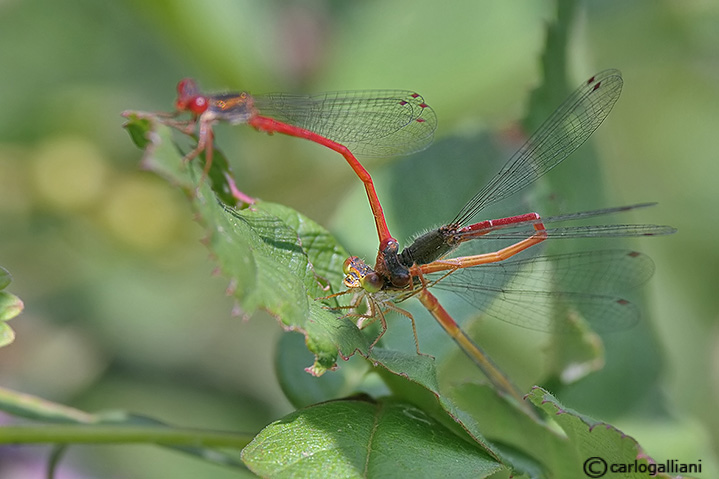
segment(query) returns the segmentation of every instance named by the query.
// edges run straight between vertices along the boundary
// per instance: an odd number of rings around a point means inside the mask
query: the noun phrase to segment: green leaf
[[[4,291],[0,291],[0,321],[6,321],[15,317],[21,313],[24,307],[24,303],[15,295]]]
[[[592,458],[599,457],[608,464],[649,464],[652,460],[635,440],[609,424],[595,420],[563,406],[550,394],[543,389],[536,387],[527,395],[527,399],[546,412],[547,422],[539,422],[525,415],[517,414],[509,408],[506,402],[500,400],[491,388],[474,384],[462,384],[451,389],[449,395],[463,413],[471,416],[489,439],[501,445],[500,450],[504,460],[531,477],[543,477],[556,479],[586,477],[584,470],[585,464]],[[620,476],[635,478],[648,477],[646,472]],[[557,434],[557,426],[563,431]],[[658,475],[665,478],[670,476]]]
[[[565,469],[562,465],[574,462],[574,456],[565,445],[566,441],[547,425],[524,414],[517,414],[488,386],[466,383],[453,387],[448,391],[448,395],[461,411],[475,421],[478,428],[491,440],[502,445],[501,452],[508,462],[533,477],[544,477],[573,479],[579,477],[572,468]]]
[[[12,278],[10,274],[5,268],[1,267],[0,268],[0,290],[4,289],[11,283],[12,279]]]
[[[657,467],[662,466],[647,455],[635,439],[611,425],[592,418],[565,407],[545,390],[535,387],[527,397],[530,401],[545,411],[563,431],[566,437],[560,439],[554,432],[556,438],[544,444],[543,458],[555,460],[553,465],[550,461],[545,462],[551,469],[548,477],[561,477],[555,474],[562,473],[563,477],[586,477],[585,467],[591,467],[591,472],[599,471],[604,465],[637,465],[642,468],[649,468],[652,463]],[[633,478],[646,478],[649,474],[645,472],[628,471],[620,477]],[[673,477],[659,470],[660,474],[653,476],[667,479]],[[549,439],[550,428],[545,436]]]
[[[215,148],[213,153],[212,162],[207,177],[212,189],[223,203],[230,205],[237,206],[244,203],[243,199],[238,199],[234,194],[235,185],[229,163],[222,151]],[[126,111],[121,115],[129,120],[123,126],[128,132],[133,142],[140,149],[151,151],[160,140],[155,134],[155,126],[158,122],[162,122],[163,118],[157,114],[144,112]],[[155,161],[155,155],[168,155],[166,159],[170,161],[178,153],[158,151],[145,156],[144,167],[156,171],[169,179],[178,180],[178,168],[181,164],[174,165],[168,161]],[[206,161],[204,151],[194,160],[204,167]],[[196,134],[187,135],[196,141]]]
[[[264,477],[339,477],[356,478],[387,476],[402,478],[430,477],[475,478],[487,477],[502,470],[503,466],[490,457],[481,449],[455,435],[421,410],[409,404],[389,399],[377,402],[357,399],[351,399],[320,404],[297,411],[267,426],[242,452],[242,458],[252,471]]]
[[[2,347],[12,343],[15,338],[15,334],[13,330],[4,322],[0,322],[0,347]]]
[[[172,130],[150,116],[139,117],[128,114],[128,129],[146,128],[145,137],[151,140],[146,147],[143,165],[162,176],[185,191],[207,233],[206,242],[224,274],[230,278],[230,291],[237,299],[244,314],[249,315],[261,309],[278,318],[286,329],[305,333],[307,346],[316,356],[314,364],[307,369],[313,374],[320,375],[335,366],[338,351],[346,358],[358,350],[367,352],[369,342],[348,318],[339,318],[325,308],[338,304],[335,299],[315,300],[329,296],[332,285],[342,285],[342,263],[348,255],[328,232],[316,223],[288,207],[259,201],[242,209],[237,209],[217,201],[215,193],[224,189],[223,185],[203,180],[202,165],[195,161],[185,164],[182,154],[172,141]]]
[[[431,356],[403,353],[376,348],[372,352],[372,360],[378,365],[377,370],[397,398],[410,402],[423,410],[456,434],[475,444],[497,461],[510,466],[516,471],[531,469],[527,464],[533,462],[528,459],[517,460],[517,456],[509,455],[493,441],[487,438],[481,419],[489,414],[496,419],[493,410],[501,409],[503,414],[511,418],[522,418],[526,421],[536,421],[524,409],[509,398],[499,396],[496,390],[488,386],[471,383],[464,383],[468,387],[486,390],[487,397],[479,399],[473,397],[467,402],[463,396],[468,393],[462,389],[448,388],[441,388],[437,381],[435,359]],[[494,439],[504,443],[504,435],[498,435]]]
[[[24,308],[24,304],[22,300],[15,295],[2,290],[10,284],[12,279],[10,273],[5,269],[0,266],[0,348],[12,343],[15,338],[15,333],[5,321],[11,320],[22,312]]]
[[[145,149],[152,142],[147,136],[148,129],[149,131],[152,123],[150,118],[144,117],[140,114],[132,112],[122,114],[131,120],[124,125],[124,127],[128,132],[134,144],[141,149]]]

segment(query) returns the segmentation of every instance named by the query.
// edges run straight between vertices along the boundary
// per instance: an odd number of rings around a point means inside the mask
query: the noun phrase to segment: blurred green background
[[[421,93],[439,116],[438,136],[506,128],[523,115],[530,90],[538,85],[546,25],[554,20],[555,2],[391,1],[181,1],[8,0],[0,4],[0,264],[15,276],[10,290],[26,302],[24,315],[12,322],[18,340],[0,351],[0,385],[90,410],[124,408],[180,425],[253,432],[293,409],[278,387],[273,370],[274,345],[281,332],[276,320],[260,313],[247,322],[233,312],[233,300],[225,294],[227,280],[217,276],[182,194],[138,167],[140,154],[121,127],[123,110],[171,111],[176,81],[190,75],[207,91],[296,92],[382,88],[412,89]],[[634,437],[655,457],[701,459],[708,468],[719,445],[719,295],[719,265],[716,179],[719,175],[714,136],[719,125],[719,3],[707,0],[626,2],[615,0],[582,4],[571,35],[571,86],[600,70],[612,67],[624,72],[624,94],[594,140],[602,162],[608,202],[597,207],[658,200],[660,206],[640,212],[633,220],[677,226],[678,235],[633,243],[657,262],[657,273],[647,287],[647,315],[662,350],[661,388],[669,411],[658,421],[652,411],[625,417],[602,417]],[[230,158],[241,188],[250,195],[292,206],[337,233],[352,253],[371,259],[376,249],[373,224],[357,180],[339,156],[307,142],[224,125],[217,128],[217,142]],[[237,477],[235,472],[152,447],[73,447],[59,477],[125,476],[160,477]],[[38,477],[45,448],[0,448],[0,477]],[[380,179],[390,160],[369,160],[365,166]],[[391,209],[395,214],[412,215],[411,202]],[[621,398],[624,384],[606,394]],[[347,211],[358,211],[356,219],[343,218]]]

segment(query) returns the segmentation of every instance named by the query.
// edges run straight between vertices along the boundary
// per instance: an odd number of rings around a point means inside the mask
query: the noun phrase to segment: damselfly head
[[[204,112],[208,107],[208,101],[206,97],[200,93],[196,82],[193,79],[187,78],[178,82],[177,91],[178,96],[175,102],[175,106],[178,111],[190,111],[195,114],[198,115]]]
[[[354,255],[343,262],[343,271],[346,275],[343,281],[344,285],[349,288],[360,288],[370,293],[375,293],[381,290],[384,284],[382,277],[377,273],[362,260]]]

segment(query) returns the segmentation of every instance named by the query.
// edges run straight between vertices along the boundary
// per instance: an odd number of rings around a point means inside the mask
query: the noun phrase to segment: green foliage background
[[[124,408],[187,426],[254,431],[293,410],[276,383],[273,360],[280,328],[272,317],[258,313],[248,322],[232,316],[233,300],[224,294],[228,282],[217,275],[182,195],[151,173],[138,170],[139,154],[120,127],[124,109],[170,111],[177,79],[192,75],[207,91],[227,90],[315,92],[341,89],[404,88],[421,92],[439,115],[438,138],[501,129],[524,115],[530,91],[538,84],[546,25],[554,19],[554,2],[417,2],[147,1],[38,0],[0,4],[0,237],[0,263],[14,275],[9,290],[23,299],[27,310],[11,324],[18,335],[14,344],[0,350],[0,384],[87,410]],[[585,192],[601,182],[570,159],[556,178],[570,210],[658,200],[660,206],[638,213],[632,220],[677,226],[676,236],[630,243],[654,258],[658,270],[647,288],[643,332],[655,336],[652,364],[636,365],[638,375],[652,374],[651,390],[607,378],[601,382],[604,405],[567,392],[565,403],[606,420],[635,437],[652,456],[703,461],[708,468],[719,446],[717,328],[719,254],[716,250],[717,165],[713,138],[717,125],[719,62],[719,8],[714,2],[613,1],[582,4],[572,34],[570,87],[602,68],[620,68],[626,81],[622,97],[594,141],[601,163],[604,197],[587,198]],[[291,206],[331,229],[351,253],[371,259],[376,249],[373,224],[358,182],[338,155],[295,139],[262,135],[242,127],[219,126],[217,135],[243,189],[251,195]],[[178,477],[236,477],[236,473],[151,447],[73,447],[67,463],[78,472],[152,475],[153,471]],[[416,230],[447,219],[463,201],[420,182],[415,197],[397,193],[402,167],[382,159],[367,162],[387,207],[389,224],[403,242]],[[38,451],[0,449],[0,478],[14,467],[32,468]],[[446,339],[427,322],[421,345]],[[425,201],[438,209],[420,220],[415,207]],[[440,175],[449,156],[434,159]],[[516,368],[522,388],[532,384]]]

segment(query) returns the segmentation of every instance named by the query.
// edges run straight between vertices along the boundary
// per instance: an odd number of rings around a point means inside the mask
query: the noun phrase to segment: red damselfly
[[[576,327],[576,322],[584,320],[597,331],[616,331],[633,325],[639,317],[638,309],[620,295],[645,281],[653,274],[653,262],[643,254],[625,250],[603,250],[532,257],[527,250],[547,240],[562,238],[596,238],[661,235],[674,233],[675,229],[669,226],[632,224],[553,226],[563,222],[583,220],[649,206],[649,203],[546,217],[533,213],[472,223],[473,218],[485,207],[509,196],[535,181],[565,159],[589,138],[606,117],[620,95],[622,84],[621,74],[616,70],[606,70],[592,77],[575,91],[539,128],[509,160],[492,180],[463,207],[453,220],[441,227],[422,235],[401,251],[398,243],[393,239],[380,248],[374,269],[357,257],[350,257],[344,264],[345,285],[359,297],[351,305],[356,308],[364,298],[369,302],[369,313],[359,315],[358,327],[363,327],[379,319],[383,329],[371,345],[374,346],[386,330],[385,311],[398,311],[411,319],[418,353],[419,349],[414,318],[395,304],[415,296],[498,389],[522,402],[519,390],[475,342],[466,335],[429,289],[446,288],[458,293],[487,314],[508,322],[532,329],[547,331],[560,331]],[[506,246],[490,252],[475,252],[488,243],[483,240],[506,241]],[[576,314],[557,315],[557,303]],[[464,255],[452,256],[459,247],[467,250]]]
[[[234,124],[247,124],[262,132],[283,134],[306,139],[327,147],[341,154],[364,184],[374,218],[381,246],[393,240],[388,227],[370,175],[354,155],[386,157],[409,154],[424,149],[431,143],[437,123],[436,115],[419,94],[401,90],[376,90],[333,92],[310,96],[279,93],[275,94],[251,95],[247,92],[210,94],[202,94],[193,79],[183,79],[177,86],[176,113],[189,112],[194,116],[190,122],[174,122],[174,126],[190,134],[197,128],[197,146],[184,157],[188,161],[205,152],[205,175],[210,168],[213,148],[213,125],[219,122]],[[252,203],[252,198],[237,191],[243,201]]]

